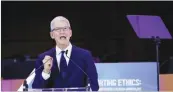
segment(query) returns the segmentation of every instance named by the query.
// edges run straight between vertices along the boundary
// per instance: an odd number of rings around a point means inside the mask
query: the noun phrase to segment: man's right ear
[[[50,35],[53,40],[54,38],[54,36],[53,32],[50,32]]]

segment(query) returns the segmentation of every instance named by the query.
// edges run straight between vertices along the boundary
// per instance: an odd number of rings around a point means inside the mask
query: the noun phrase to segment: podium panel
[[[51,92],[49,91],[57,92],[64,91],[62,92],[67,91],[89,91],[90,90],[89,87],[75,87],[71,88],[51,88],[37,89],[29,88],[28,91],[31,92],[35,91],[36,92],[48,91]]]
[[[96,66],[98,74],[98,78],[100,88],[99,91],[158,91],[159,86],[158,84],[158,80],[159,76],[157,72],[157,63],[155,62],[141,62],[137,63],[135,62],[133,63],[96,63]]]

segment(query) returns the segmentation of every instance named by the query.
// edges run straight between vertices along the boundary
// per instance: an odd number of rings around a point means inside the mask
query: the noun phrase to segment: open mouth
[[[60,39],[66,39],[66,37],[65,36],[61,36]]]

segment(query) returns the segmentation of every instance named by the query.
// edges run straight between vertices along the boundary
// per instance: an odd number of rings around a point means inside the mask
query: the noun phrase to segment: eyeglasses
[[[55,31],[60,32],[62,30],[63,31],[67,31],[71,28],[69,27],[58,27],[54,29],[51,31]]]

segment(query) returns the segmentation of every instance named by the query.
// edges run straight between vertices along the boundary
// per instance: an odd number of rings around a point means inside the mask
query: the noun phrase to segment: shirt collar
[[[56,52],[58,56],[61,52],[62,51],[67,51],[68,50],[67,54],[71,52],[72,48],[72,44],[70,42],[69,45],[67,46],[68,47],[63,50],[61,50],[57,45],[56,48]]]

